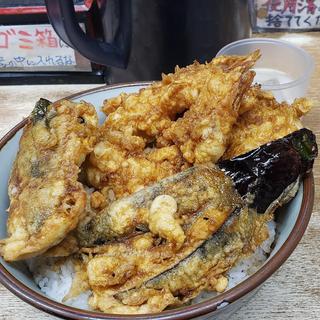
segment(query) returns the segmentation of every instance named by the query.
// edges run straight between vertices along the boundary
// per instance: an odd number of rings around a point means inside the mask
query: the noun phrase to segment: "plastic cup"
[[[254,68],[256,74],[254,82],[262,84],[262,89],[272,92],[278,101],[286,101],[290,103],[296,98],[305,96],[309,83],[311,75],[314,69],[314,62],[312,57],[304,50],[286,41],[278,40],[267,38],[253,38],[236,41],[231,43],[222,48],[216,55],[245,55],[259,48],[262,56],[257,62]]]

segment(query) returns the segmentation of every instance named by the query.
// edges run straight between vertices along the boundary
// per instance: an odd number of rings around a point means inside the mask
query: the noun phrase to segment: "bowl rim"
[[[239,299],[260,286],[268,278],[286,261],[298,244],[304,233],[311,217],[314,200],[314,183],[313,174],[309,173],[305,178],[303,182],[303,197],[299,213],[293,229],[284,243],[275,255],[268,260],[257,272],[233,288],[217,296],[200,303],[194,305],[186,306],[153,314],[121,315],[82,310],[62,304],[42,295],[31,289],[17,279],[0,263],[0,282],[10,291],[25,302],[43,311],[65,319],[96,319],[101,320],[112,319],[116,320],[133,319],[164,319],[177,320],[188,319],[210,313],[216,311],[222,303],[232,304]],[[101,86],[76,93],[68,96],[55,102],[56,103],[62,100],[80,98],[88,94],[122,88],[144,86],[151,84],[150,80],[143,82],[135,82]],[[15,126],[6,134],[0,140],[0,151],[15,135],[27,123],[27,119],[24,119]]]

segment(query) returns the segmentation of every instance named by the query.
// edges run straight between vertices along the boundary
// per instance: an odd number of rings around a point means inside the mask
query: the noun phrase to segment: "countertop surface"
[[[263,286],[250,302],[231,317],[230,320],[243,319],[249,320],[264,319],[281,320],[285,319],[306,320],[320,319],[320,197],[319,193],[320,181],[320,161],[316,160],[314,169],[315,185],[316,189],[313,213],[309,226],[299,245],[287,261],[272,277],[267,280]],[[53,101],[77,92],[98,86],[98,85],[52,85],[30,86],[0,86],[0,138],[11,128],[29,114],[38,98],[43,97]],[[314,57],[316,65],[312,78],[307,96],[314,100],[314,106],[312,110],[304,119],[304,124],[315,132],[320,143],[320,88],[319,84],[320,78],[320,32],[313,32],[309,33],[287,33],[265,34],[260,36],[278,38],[289,41],[305,49]],[[55,317],[47,314],[32,307],[19,299],[0,284],[0,320],[16,320],[20,319],[31,320],[58,319]]]

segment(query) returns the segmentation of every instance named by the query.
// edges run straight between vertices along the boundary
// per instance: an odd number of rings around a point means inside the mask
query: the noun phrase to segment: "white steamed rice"
[[[70,290],[75,272],[72,262],[68,260],[57,268],[54,265],[54,259],[40,257],[31,259],[27,263],[35,282],[43,293],[55,301],[64,303],[71,306],[82,309],[90,309],[88,303],[88,299],[91,295],[91,291],[87,291],[74,298],[64,301],[63,299]],[[272,245],[275,239],[276,231],[276,223],[273,221],[268,222],[269,238],[263,242],[261,246],[257,248],[255,252],[250,256],[242,260],[228,272],[227,276],[229,280],[227,290],[232,288],[247,278],[259,269],[266,260],[272,249]],[[210,292],[204,292],[194,299],[193,299],[192,303],[198,303],[216,295],[218,293]]]

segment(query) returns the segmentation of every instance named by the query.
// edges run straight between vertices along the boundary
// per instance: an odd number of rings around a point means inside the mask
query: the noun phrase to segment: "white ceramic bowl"
[[[69,319],[187,319],[194,318],[209,319],[214,315],[216,319],[227,319],[253,295],[265,280],[273,274],[284,262],[292,252],[299,242],[308,224],[312,211],[314,192],[313,178],[310,174],[300,187],[296,196],[286,207],[282,208],[278,215],[277,238],[275,246],[269,258],[256,273],[232,289],[206,301],[193,305],[166,311],[157,314],[130,316],[105,314],[76,309],[51,300],[42,293],[34,282],[24,262],[10,263],[0,260],[0,282],[19,297],[32,305],[49,313]],[[10,204],[7,193],[7,185],[11,168],[17,152],[19,141],[25,121],[23,121],[0,140],[0,175],[2,183],[0,187],[0,238],[4,238],[6,234],[6,210]],[[105,117],[100,109],[104,99],[116,96],[122,92],[130,93],[135,92],[144,87],[147,83],[134,83],[122,85],[105,86],[79,93],[68,98],[74,101],[86,100],[96,106],[101,123]]]

